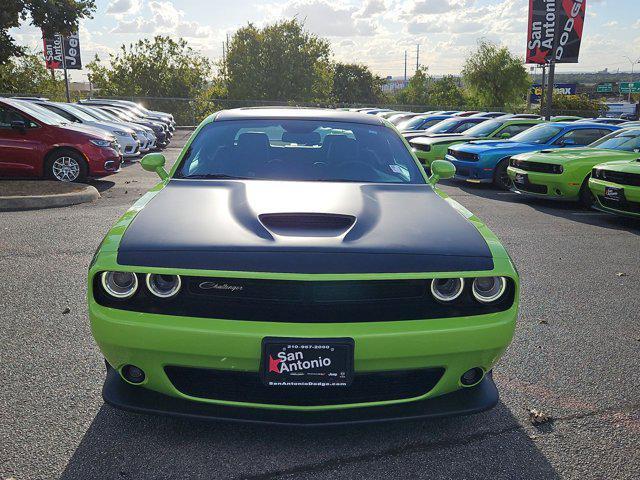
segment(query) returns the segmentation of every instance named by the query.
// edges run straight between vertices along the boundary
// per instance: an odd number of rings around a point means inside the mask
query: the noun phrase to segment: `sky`
[[[246,0],[221,1],[173,0],[96,0],[97,8],[93,19],[82,21],[79,29],[83,62],[88,63],[96,53],[104,61],[122,45],[157,34],[183,38],[195,49],[215,61],[219,61],[222,55],[222,44],[226,37],[249,22],[261,26],[280,20],[296,17],[304,22],[308,30],[330,41],[335,61],[364,63],[380,76],[402,76],[404,69],[404,51],[408,54],[409,74],[415,69],[417,45],[420,45],[420,64],[428,67],[433,75],[458,74],[465,60],[481,37],[504,45],[524,59],[525,49],[528,0],[275,0],[261,2]],[[640,0],[587,0],[586,17],[579,64],[559,65],[558,71],[596,71],[604,69],[630,71],[631,65],[626,56],[640,60]],[[10,31],[19,43],[37,49],[41,48],[40,31],[26,24]],[[83,80],[87,76],[85,71],[73,72],[72,80]]]

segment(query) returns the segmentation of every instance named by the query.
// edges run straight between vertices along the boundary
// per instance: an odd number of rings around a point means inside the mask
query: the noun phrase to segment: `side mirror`
[[[499,137],[503,139],[507,139],[511,137],[511,134],[506,132],[502,133],[501,133]]]
[[[169,176],[164,167],[166,160],[163,154],[159,153],[151,153],[144,156],[140,162],[143,169],[147,171],[154,172],[163,180],[166,180]]]
[[[454,164],[446,160],[436,160],[431,163],[431,171],[432,173],[428,180],[433,187],[439,180],[444,179],[449,179],[455,176],[456,168]]]
[[[21,120],[15,120],[11,122],[11,128],[14,129],[23,130],[27,128],[27,125],[25,121]]]

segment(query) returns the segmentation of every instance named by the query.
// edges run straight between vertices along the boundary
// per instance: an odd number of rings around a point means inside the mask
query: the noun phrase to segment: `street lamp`
[[[631,66],[631,77],[629,87],[628,98],[628,102],[631,103],[631,94],[633,79],[634,71],[634,67],[636,63],[640,63],[640,58],[634,61],[628,56],[624,57],[630,62]]]

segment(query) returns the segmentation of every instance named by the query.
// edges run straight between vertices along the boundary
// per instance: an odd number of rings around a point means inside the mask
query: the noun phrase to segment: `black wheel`
[[[588,209],[592,207],[595,202],[595,198],[588,186],[589,176],[584,180],[580,189],[579,196],[579,201],[582,206]]]
[[[509,190],[511,187],[511,181],[508,175],[507,170],[509,163],[509,158],[505,158],[500,161],[496,167],[494,175],[493,183],[495,187],[504,190]]]
[[[56,151],[49,155],[45,167],[45,175],[50,179],[66,182],[83,182],[87,179],[88,168],[84,159],[80,154],[72,150],[62,149]]]

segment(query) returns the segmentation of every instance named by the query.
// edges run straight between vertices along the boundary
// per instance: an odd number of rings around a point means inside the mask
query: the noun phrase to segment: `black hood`
[[[489,270],[493,268],[492,256],[485,241],[476,228],[427,185],[304,182],[193,180],[172,180],[136,216],[124,234],[118,250],[118,264],[193,269],[301,273],[372,273]]]

